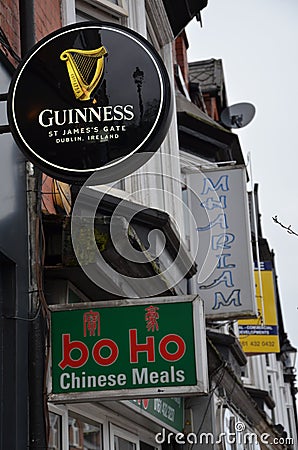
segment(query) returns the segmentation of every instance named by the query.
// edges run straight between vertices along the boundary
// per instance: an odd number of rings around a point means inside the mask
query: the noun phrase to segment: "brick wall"
[[[61,11],[60,0],[36,0],[35,3],[35,10],[36,32],[36,39],[37,41],[48,34],[58,29],[62,26],[61,23]]]
[[[179,65],[187,88],[188,90],[189,79],[188,66],[187,53],[188,43],[187,39],[186,34],[187,33],[183,32],[175,39],[176,62]]]
[[[18,2],[15,0],[0,0],[0,25],[5,34],[8,39],[11,46],[16,53],[20,55],[19,25],[19,15]],[[5,49],[1,44],[0,48],[6,55],[7,53]]]
[[[34,4],[35,20],[35,30],[36,42],[51,32],[61,27],[61,11],[60,0],[35,0]],[[19,4],[18,0],[0,0],[0,25],[6,36],[11,46],[19,56],[21,52],[19,25]],[[2,45],[0,45],[0,49],[8,56],[12,63],[16,64],[9,56]]]
[[[204,94],[204,99],[208,114],[213,120],[218,121],[220,120],[218,109],[215,97],[212,97],[208,94]]]

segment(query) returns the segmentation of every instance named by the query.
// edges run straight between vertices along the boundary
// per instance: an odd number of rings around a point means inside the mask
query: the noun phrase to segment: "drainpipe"
[[[40,284],[37,279],[37,273],[41,263],[41,254],[37,240],[38,232],[40,225],[39,220],[41,209],[40,195],[41,191],[41,171],[30,163],[27,163],[27,208],[29,235],[29,259],[28,263],[30,276],[29,283],[31,294],[30,298],[32,303],[28,305],[29,311],[29,316],[33,318],[29,323],[29,335],[28,340],[29,344],[28,367],[29,379],[28,383],[29,391],[29,450],[47,448],[47,441],[45,419],[45,409],[44,394],[45,388],[44,384],[45,358],[45,336],[47,331],[43,314],[39,312],[39,292]],[[35,27],[34,0],[19,0],[21,54],[23,58],[36,42]]]
[[[19,0],[20,29],[21,49],[21,53],[22,59],[26,53],[32,48],[35,43],[35,30],[34,7],[34,0]]]

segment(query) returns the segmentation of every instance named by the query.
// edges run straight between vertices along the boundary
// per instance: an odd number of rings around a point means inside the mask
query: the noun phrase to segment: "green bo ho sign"
[[[158,397],[173,395],[189,395],[207,392],[207,367],[206,342],[202,301],[198,296],[185,296],[86,303],[70,305],[51,306],[52,391],[50,400],[60,402],[105,399],[124,399]]]

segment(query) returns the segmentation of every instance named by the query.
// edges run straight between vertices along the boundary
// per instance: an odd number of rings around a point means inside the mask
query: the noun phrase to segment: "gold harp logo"
[[[90,100],[91,94],[98,84],[102,76],[104,69],[104,56],[107,55],[107,51],[103,45],[100,48],[92,50],[69,49],[62,52],[60,56],[61,60],[66,62],[68,72],[73,91],[77,100],[83,101]]]

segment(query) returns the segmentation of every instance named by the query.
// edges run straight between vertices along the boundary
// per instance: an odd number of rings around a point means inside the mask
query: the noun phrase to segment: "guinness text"
[[[54,125],[61,126],[72,124],[85,123],[102,122],[129,120],[129,121],[134,119],[133,105],[117,105],[113,106],[86,107],[79,109],[68,109],[58,110],[46,109],[40,112],[38,118],[39,124],[43,127],[50,127]]]

